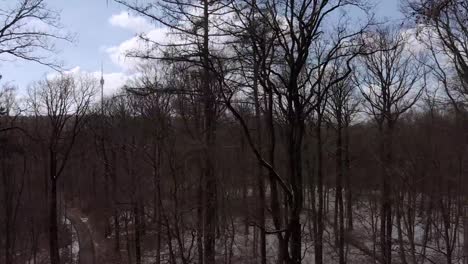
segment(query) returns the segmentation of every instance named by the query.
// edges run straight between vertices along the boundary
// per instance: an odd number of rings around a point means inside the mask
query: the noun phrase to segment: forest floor
[[[121,227],[120,247],[116,254],[115,245],[115,238],[112,234],[104,235],[105,228],[101,217],[96,212],[88,214],[77,208],[69,208],[66,215],[77,232],[79,243],[79,264],[116,264],[133,263],[135,255],[131,222]],[[373,236],[377,223],[377,209],[369,205],[368,196],[356,201],[353,209],[355,222],[354,230],[345,232],[346,254],[350,263],[379,263],[378,244],[377,238]],[[221,239],[217,240],[217,263],[258,263],[258,257],[255,251],[255,230],[254,226],[246,226],[243,219],[235,218],[222,229]],[[436,238],[435,242],[429,243],[425,253],[425,259],[419,256],[421,250],[419,246],[424,236],[424,220],[416,217],[415,234],[416,249],[420,263],[443,263],[444,246],[440,238]],[[155,243],[154,227],[150,223],[145,227],[146,231],[142,236],[142,263],[154,264],[156,255],[160,255],[162,263],[169,263],[169,251],[168,244],[163,243],[160,253],[154,251]],[[330,200],[324,216],[326,228],[324,234],[324,263],[338,263],[338,254],[335,244],[333,212],[333,200]],[[314,264],[314,255],[310,208],[305,208],[302,218],[304,235],[303,240],[303,263]],[[187,233],[182,236],[183,251],[188,259],[195,260],[196,255],[193,238],[193,233]],[[268,235],[266,243],[268,263],[276,263],[277,243],[275,235]],[[395,259],[398,259],[400,252],[397,241],[398,236],[395,225],[393,235],[395,242],[392,249]],[[453,263],[462,263],[460,248],[455,247]],[[178,242],[174,237],[171,242],[173,254],[182,254],[177,247]],[[269,229],[273,228],[271,219],[267,217],[267,225]],[[130,219],[131,212],[125,212],[124,219]],[[463,230],[458,230],[458,240],[460,240]],[[404,249],[409,252],[408,246],[405,241]]]

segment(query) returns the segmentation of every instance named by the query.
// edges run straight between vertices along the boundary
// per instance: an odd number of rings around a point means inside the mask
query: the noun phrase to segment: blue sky
[[[47,0],[47,4],[52,8],[60,11],[62,24],[66,31],[76,34],[76,41],[72,43],[64,42],[56,42],[58,53],[54,55],[59,59],[64,62],[67,69],[72,69],[76,67],[88,72],[100,71],[102,60],[106,73],[116,73],[124,71],[120,67],[111,61],[109,55],[106,51],[107,48],[118,45],[134,36],[135,32],[112,25],[109,21],[112,16],[120,13],[123,9],[118,5],[110,0],[108,6],[105,0]],[[30,83],[36,80],[43,78],[46,74],[51,72],[51,69],[34,63],[17,60],[13,62],[0,62],[0,72],[3,76],[2,82],[11,82],[17,85],[22,90]]]
[[[107,94],[112,93],[132,74],[127,66],[128,62],[117,56],[122,47],[130,45],[134,42],[134,37],[138,30],[147,28],[151,29],[149,22],[133,16],[129,16],[124,8],[110,0],[106,4],[106,0],[47,0],[49,7],[60,11],[63,27],[68,31],[77,35],[75,43],[58,42],[57,46],[59,53],[54,55],[60,60],[64,62],[66,68],[97,74],[100,70],[102,61],[104,68]],[[3,76],[2,82],[9,82],[18,86],[22,92],[28,84],[42,78],[52,71],[47,67],[32,63],[17,60],[13,62],[0,62],[0,72]],[[400,17],[398,5],[400,0],[381,0],[375,2],[377,6],[376,13],[379,18],[386,17],[393,19]],[[156,34],[163,34],[163,32],[156,32]]]

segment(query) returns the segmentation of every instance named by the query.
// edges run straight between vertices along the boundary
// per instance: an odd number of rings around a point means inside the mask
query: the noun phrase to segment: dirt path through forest
[[[75,208],[68,208],[67,211],[67,217],[71,222],[76,231],[78,236],[79,248],[79,264],[95,264],[95,251],[93,239],[90,231],[87,225],[83,219],[86,219],[82,215],[79,209]]]

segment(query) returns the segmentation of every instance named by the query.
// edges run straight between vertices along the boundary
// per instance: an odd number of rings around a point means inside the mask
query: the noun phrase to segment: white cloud
[[[152,56],[156,56],[160,55],[160,50],[154,50],[154,44],[155,43],[164,44],[175,43],[192,43],[192,40],[185,39],[178,34],[170,34],[174,33],[170,28],[163,26],[157,27],[149,22],[146,18],[139,16],[133,16],[126,12],[122,12],[114,15],[109,19],[110,24],[126,29],[129,29],[136,33],[142,34],[146,38],[150,40],[154,43],[149,43],[143,40],[138,35],[124,41],[117,45],[105,48],[105,52],[107,53],[114,64],[119,66],[122,70],[128,73],[135,71],[135,66],[141,63],[141,60],[140,60],[127,56],[129,52],[139,51],[144,53],[150,51]],[[235,22],[232,18],[233,15],[224,15],[226,16],[213,17],[211,22],[214,27],[223,20],[232,20],[231,23]],[[225,37],[220,36],[211,38],[216,42],[221,43],[226,41]],[[182,21],[179,26],[183,28],[191,29],[193,25],[187,24],[187,21]],[[191,10],[195,16],[203,10],[200,9]],[[223,45],[219,44],[218,43],[219,49],[223,49]],[[194,44],[191,48],[196,48]]]
[[[117,93],[127,82],[127,81],[133,77],[132,75],[128,75],[124,73],[120,72],[114,72],[112,73],[105,73],[103,77],[104,77],[105,82],[104,87],[104,95],[107,96],[113,95]],[[100,76],[100,72],[96,72],[92,75],[96,74],[96,75]]]
[[[149,31],[154,28],[154,26],[144,18],[140,16],[135,16],[128,13],[129,12],[122,11],[121,13],[112,15],[109,19],[109,23],[114,26],[129,30],[136,33],[140,33]]]
[[[104,73],[103,76],[105,82],[104,85],[104,96],[110,96],[115,94],[130,80],[136,76],[133,74],[127,74],[123,72],[111,72],[109,73]],[[82,69],[78,66],[75,67],[63,73],[70,74],[78,74],[90,75],[100,81],[101,75],[101,71],[87,71]],[[59,74],[55,72],[47,74],[47,78],[51,78],[55,77]]]
[[[117,46],[108,47],[105,51],[109,56],[112,62],[127,72],[131,72],[140,61],[140,60],[126,56],[129,52],[140,51],[146,51],[150,48],[149,44],[142,40],[139,36],[135,36],[121,43]],[[155,28],[145,33],[145,37],[155,42],[160,43],[168,43],[168,37],[169,28]]]

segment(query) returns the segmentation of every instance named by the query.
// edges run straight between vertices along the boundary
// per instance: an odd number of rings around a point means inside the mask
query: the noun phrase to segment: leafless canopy
[[[17,58],[42,64],[56,69],[60,69],[60,63],[56,60],[49,58],[57,50],[54,41],[72,41],[71,35],[63,33],[60,23],[60,16],[58,12],[47,7],[46,0],[21,0],[19,1],[3,1],[0,7],[0,59],[8,61]]]
[[[434,61],[433,70],[436,77],[445,87],[447,93],[453,102],[459,102],[463,100],[466,104],[466,96],[468,93],[468,2],[460,0],[406,0],[405,11],[408,16],[415,23],[418,34],[422,42],[427,44],[428,49],[432,53]]]

